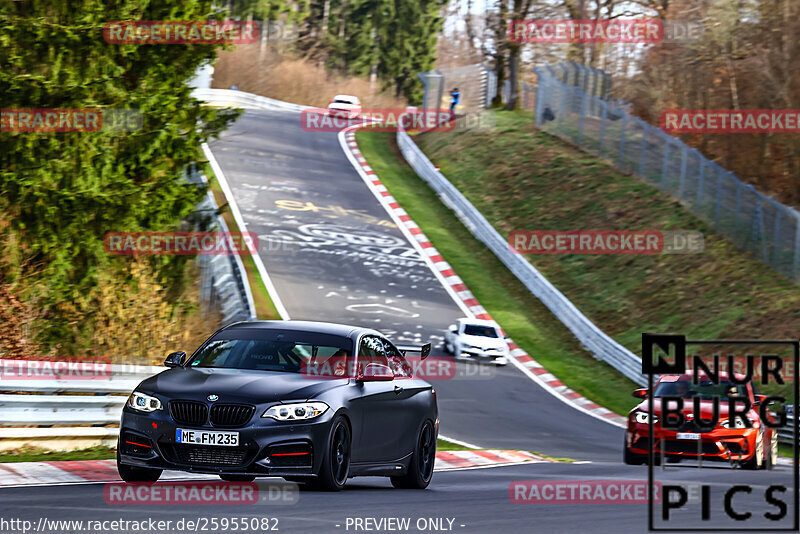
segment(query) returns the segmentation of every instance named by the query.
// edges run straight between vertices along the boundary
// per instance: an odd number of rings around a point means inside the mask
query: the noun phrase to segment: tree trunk
[[[521,48],[520,44],[512,43],[509,46],[509,84],[510,88],[509,93],[509,99],[506,105],[506,110],[515,110],[518,106],[518,98],[519,82],[518,77]]]

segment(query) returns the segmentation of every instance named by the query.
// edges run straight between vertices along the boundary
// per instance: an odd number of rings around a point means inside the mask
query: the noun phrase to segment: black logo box
[[[800,340],[687,340],[684,335],[642,333],[642,372],[648,376],[648,398],[652,398],[654,382],[654,375],[667,374],[684,374],[687,369],[687,345],[730,345],[734,346],[755,345],[780,345],[792,347],[795,375],[800,371]],[[656,532],[797,532],[800,528],[800,516],[798,512],[800,505],[800,457],[798,449],[800,414],[795,413],[793,433],[794,444],[793,451],[793,478],[794,482],[793,495],[793,527],[766,529],[762,526],[751,528],[705,528],[701,527],[681,528],[656,528],[654,521],[654,486],[653,459],[654,453],[651,440],[650,455],[648,463],[648,530]],[[796,406],[800,393],[800,377],[796,376],[793,380],[793,401]],[[670,362],[658,356],[658,361],[654,363],[655,350],[674,355],[674,361]],[[653,419],[649,417],[649,434],[653,436]],[[649,410],[652,412],[652,403]]]

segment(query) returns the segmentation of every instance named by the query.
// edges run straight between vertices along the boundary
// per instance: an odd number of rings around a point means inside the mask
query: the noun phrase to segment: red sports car
[[[767,396],[756,394],[754,383],[736,384],[731,382],[726,374],[721,373],[717,384],[704,375],[699,376],[698,383],[693,384],[693,373],[679,375],[662,375],[654,387],[654,399],[647,399],[648,390],[644,388],[635,390],[633,396],[644,400],[629,413],[624,446],[624,460],[626,464],[640,464],[648,462],[651,440],[649,434],[649,404],[653,401],[654,433],[652,443],[657,463],[664,456],[669,463],[683,459],[727,461],[747,469],[771,468],[777,457],[777,431],[763,423],[759,408]],[[683,401],[682,413],[685,421],[677,428],[663,428],[662,423],[662,401],[663,397],[681,397]],[[749,425],[738,416],[735,421],[728,420],[729,400],[733,397],[748,398],[752,406],[746,414]],[[706,422],[713,419],[713,398],[718,398],[719,412],[717,423],[711,429]],[[700,414],[694,414],[694,398],[699,398]],[[677,407],[674,401],[667,404],[670,409]],[[744,409],[743,403],[737,403],[737,409]],[[702,419],[698,425],[697,416]]]

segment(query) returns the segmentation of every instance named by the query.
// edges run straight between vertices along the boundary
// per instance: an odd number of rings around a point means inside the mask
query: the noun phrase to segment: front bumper
[[[120,429],[119,458],[121,463],[135,466],[209,474],[228,474],[266,476],[288,476],[309,477],[318,473],[322,457],[321,452],[327,443],[333,414],[331,409],[311,422],[304,423],[296,422],[286,423],[267,418],[260,418],[258,413],[247,425],[240,428],[222,428],[176,424],[163,409],[149,414],[138,414],[126,408],[123,413]],[[239,432],[239,443],[238,447],[182,444],[176,442],[176,428],[214,431]]]
[[[758,432],[758,428],[740,429],[734,429],[716,428],[709,432],[699,432],[700,439],[679,439],[678,434],[684,432],[672,430],[666,430],[656,426],[654,430],[654,440],[650,441],[648,424],[629,425],[626,435],[626,445],[632,453],[644,455],[648,455],[650,447],[654,448],[655,454],[675,458],[700,458],[704,460],[734,462],[746,461],[752,458],[756,451],[756,443]]]
[[[350,119],[356,118],[360,116],[360,111],[356,110],[352,110],[335,108],[328,108],[327,110],[330,116],[339,117]]]
[[[458,360],[469,361],[469,360],[482,362],[493,363],[496,365],[508,365],[508,358],[504,352],[492,351],[488,351],[470,348],[471,349],[461,349],[454,357]]]

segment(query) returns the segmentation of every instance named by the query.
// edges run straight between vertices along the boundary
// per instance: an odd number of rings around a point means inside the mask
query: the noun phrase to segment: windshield
[[[718,384],[707,380],[702,380],[697,384],[693,384],[691,379],[687,380],[669,381],[662,380],[657,385],[654,392],[654,398],[662,397],[666,396],[688,398],[698,397],[702,400],[711,400],[716,397],[722,401],[726,401],[733,397],[748,397],[747,386],[734,384],[729,381],[721,381]]]
[[[355,105],[355,102],[353,101],[342,99],[336,99],[335,98],[334,103],[351,104]]]
[[[478,325],[466,324],[464,330],[464,334],[467,335],[484,337],[493,338],[497,338],[499,337],[495,329],[490,326]]]
[[[240,369],[296,373],[305,373],[317,368],[329,369],[332,376],[344,376],[352,352],[345,339],[340,343],[330,343],[322,344],[314,341],[277,339],[218,339],[211,341],[188,362],[187,367]]]

